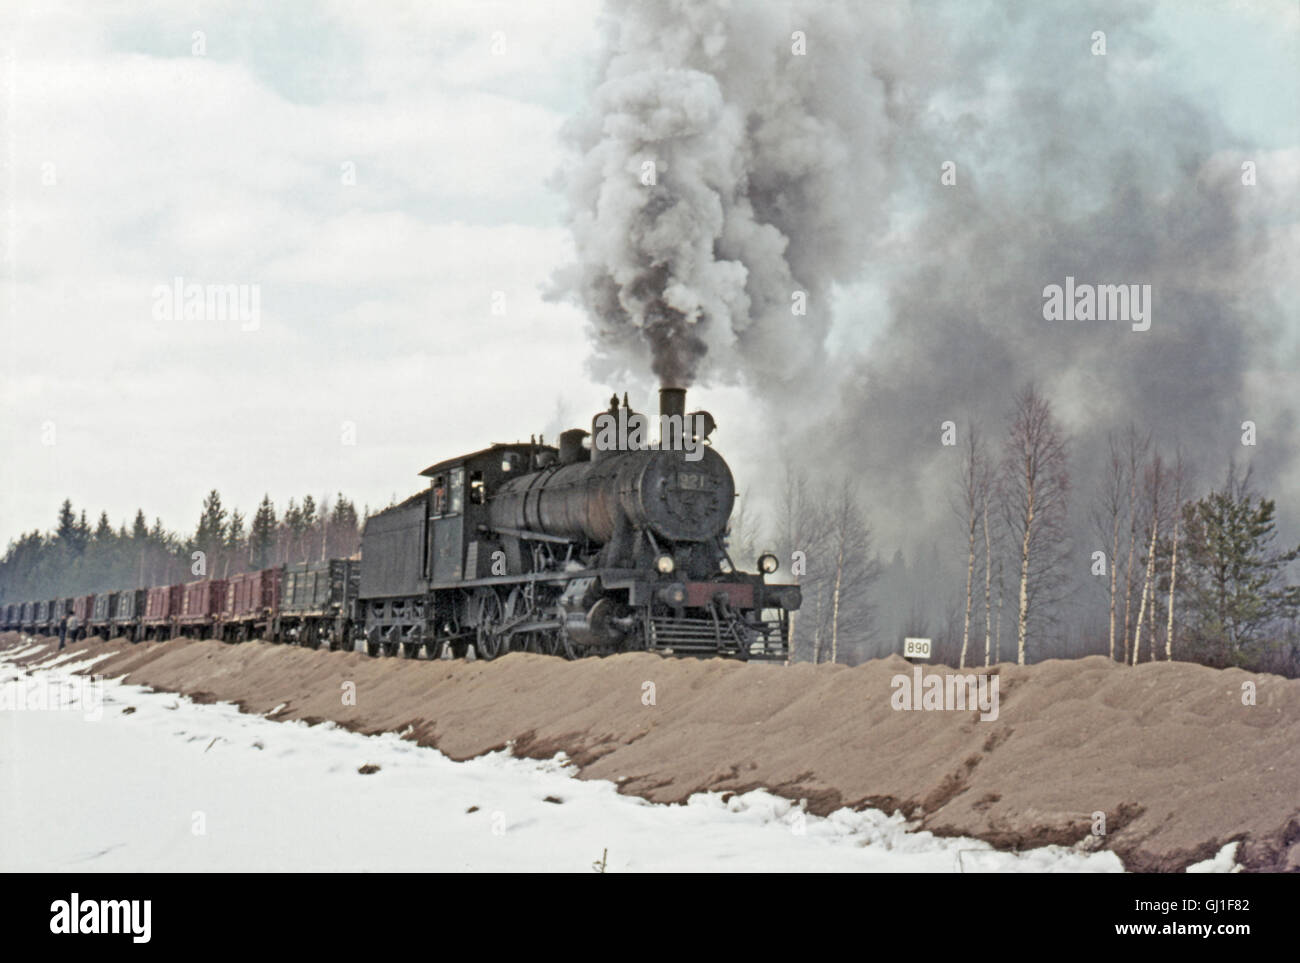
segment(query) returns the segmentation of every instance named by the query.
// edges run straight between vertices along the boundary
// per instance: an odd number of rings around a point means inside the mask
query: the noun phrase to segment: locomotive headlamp
[[[656,560],[656,568],[658,572],[665,575],[670,574],[675,570],[675,559],[670,554],[661,554]]]
[[[758,560],[758,567],[763,574],[773,574],[779,569],[779,561],[776,555],[772,553],[763,553]]]

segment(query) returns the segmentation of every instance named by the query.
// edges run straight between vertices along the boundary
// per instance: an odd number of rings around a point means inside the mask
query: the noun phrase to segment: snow
[[[272,721],[223,703],[198,705],[183,697],[108,680],[93,687],[71,670],[92,663],[59,658],[37,674],[65,694],[61,711],[15,710],[11,699],[0,719],[0,871],[591,871],[604,854],[606,871],[876,871],[880,872],[1123,871],[1115,854],[1047,847],[1018,854],[996,852],[983,842],[914,832],[900,815],[844,809],[822,818],[803,813],[791,802],[761,790],[738,795],[696,794],[684,805],[661,805],[618,794],[612,782],[578,779],[563,757],[540,762],[515,758],[504,751],[460,763],[392,734],[366,737],[334,726]],[[29,685],[22,672],[0,656],[0,685]],[[103,700],[100,706],[80,706],[78,699]],[[357,772],[363,764],[380,767],[370,775]]]
[[[1242,867],[1235,863],[1235,855],[1238,843],[1234,841],[1223,846],[1215,856],[1200,862],[1189,865],[1184,872],[1190,873],[1231,873],[1240,872]]]

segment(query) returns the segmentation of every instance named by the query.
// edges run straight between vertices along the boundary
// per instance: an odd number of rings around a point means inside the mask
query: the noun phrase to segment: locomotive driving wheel
[[[517,586],[508,594],[503,613],[503,624],[508,626],[516,624],[530,614],[531,605],[527,590]],[[544,651],[544,644],[540,633],[532,631],[523,632],[515,631],[508,638],[509,651],[520,652],[540,653]]]
[[[558,655],[569,661],[575,660],[585,654],[583,647],[577,645],[565,626],[561,624],[556,630],[547,633],[546,640],[546,654]]]
[[[503,606],[499,595],[493,588],[484,588],[476,590],[474,598],[474,607],[476,626],[475,646],[477,656],[488,661],[500,655],[505,647],[503,638],[497,633],[503,619]]]

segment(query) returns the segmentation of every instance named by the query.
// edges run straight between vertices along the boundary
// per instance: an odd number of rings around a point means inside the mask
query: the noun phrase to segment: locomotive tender
[[[609,445],[598,424],[627,424],[640,416],[616,399],[593,419],[590,446],[583,428],[563,432],[558,448],[535,441],[501,444],[434,464],[423,471],[429,487],[366,521],[360,558],[291,564],[230,577],[64,600],[0,606],[0,628],[56,633],[64,607],[76,606],[83,632],[162,640],[180,634],[240,641],[257,636],[301,645],[352,648],[359,637],[370,655],[439,656],[494,658],[508,651],[532,651],[567,658],[634,650],[775,660],[788,659],[790,614],[801,606],[799,586],[766,583],[779,564],[773,554],[760,556],[757,575],[737,571],[725,544],[736,492],[727,462],[706,441],[715,424],[706,411],[686,415],[684,389],[661,388],[660,423],[689,431],[647,448],[626,439]]]

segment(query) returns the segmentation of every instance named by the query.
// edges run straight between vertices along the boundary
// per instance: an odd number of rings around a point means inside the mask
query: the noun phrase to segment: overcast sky
[[[580,109],[589,90],[599,40],[596,2],[270,3],[10,3],[0,17],[3,77],[4,238],[0,542],[32,528],[51,529],[61,499],[128,524],[137,506],[178,530],[192,530],[208,489],[249,513],[267,492],[282,510],[289,496],[345,494],[374,509],[421,486],[417,473],[429,463],[491,443],[584,423],[615,386],[648,407],[650,382],[614,386],[590,381],[584,318],[577,307],[543,299],[549,278],[573,256],[561,197],[551,183],[562,158],[559,127]],[[1297,4],[1169,3],[1156,16],[1171,52],[1165,66],[1261,150],[1292,150],[1297,142]],[[260,322],[156,320],[153,291],[180,276],[186,283],[258,285]],[[718,414],[718,446],[734,462],[742,489],[762,435],[740,390],[699,387],[691,400]],[[871,325],[834,326],[830,341],[840,350],[861,351],[872,341]],[[881,295],[868,265],[859,284],[838,291],[859,309]]]

